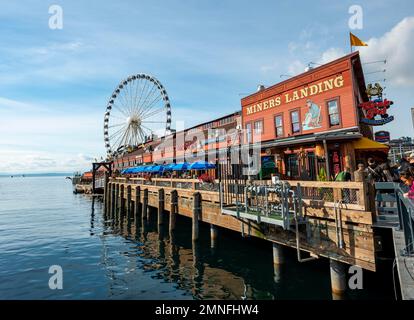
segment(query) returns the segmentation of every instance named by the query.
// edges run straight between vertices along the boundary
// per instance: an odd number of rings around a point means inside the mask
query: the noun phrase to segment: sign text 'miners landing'
[[[269,99],[259,103],[257,103],[247,107],[246,108],[247,115],[249,115],[279,106],[283,103],[288,103],[328,91],[333,89],[342,87],[344,84],[344,80],[342,74],[333,78],[326,80],[320,82],[294,91],[290,93],[283,94]]]

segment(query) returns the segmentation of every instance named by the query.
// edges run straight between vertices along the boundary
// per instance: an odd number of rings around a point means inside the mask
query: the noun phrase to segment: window
[[[292,111],[291,114],[291,120],[292,132],[293,134],[298,133],[302,130],[300,130],[299,111]]]
[[[262,134],[263,132],[263,122],[261,119],[260,121],[256,121],[254,124],[254,133],[257,134]]]
[[[251,143],[252,141],[252,135],[251,137],[252,132],[251,127],[251,123],[247,123],[246,126],[246,133],[247,143]]]
[[[275,129],[276,137],[282,137],[283,135],[283,120],[282,115],[279,115],[275,116]]]
[[[299,175],[299,163],[298,158],[296,154],[289,154],[286,156],[287,172],[287,176],[292,178],[293,177],[298,177]]]
[[[331,126],[335,126],[340,124],[339,116],[339,112],[338,101],[337,99],[329,101],[328,102],[328,106],[329,124]]]

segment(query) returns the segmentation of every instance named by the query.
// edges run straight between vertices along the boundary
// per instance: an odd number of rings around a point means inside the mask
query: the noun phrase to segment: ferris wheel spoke
[[[118,105],[114,103],[113,106],[126,117],[127,117],[129,116],[124,109],[119,106]]]
[[[141,134],[143,138],[143,142],[146,142],[146,139],[144,139],[148,136],[147,135],[143,129],[144,128],[140,127],[138,129]]]
[[[141,121],[141,123],[157,123],[162,124],[166,122],[164,121]]]
[[[131,116],[133,113],[134,106],[133,102],[134,104],[133,97],[133,81],[129,81],[128,83],[129,87],[129,96],[130,100],[129,109]]]
[[[135,89],[135,93],[133,103],[133,110],[135,111],[137,107],[138,90],[139,90],[140,79],[135,80],[136,82]]]
[[[147,81],[145,81],[143,86],[140,92],[139,100],[137,104],[139,107],[140,105],[141,101],[145,91],[146,91],[147,83]]]
[[[143,99],[139,109],[137,110],[139,115],[140,111],[140,110],[144,109],[145,106],[147,102],[149,97],[153,95],[156,91],[157,88],[155,84],[153,84],[150,90],[146,92],[145,98]]]
[[[157,85],[155,84],[154,83],[151,89],[146,96],[144,100],[143,105],[145,106],[152,96],[157,93]]]
[[[146,126],[141,123],[141,126],[146,129],[152,134],[153,132],[154,131],[150,128]]]
[[[129,93],[128,86],[128,82],[125,86],[124,84],[124,89],[125,89],[122,93],[121,98],[122,96],[123,105],[127,114],[129,115],[131,114],[130,109],[130,102],[128,97]]]
[[[111,115],[111,118],[115,118],[123,121],[124,123],[125,121],[125,117],[121,117],[116,115]]]
[[[165,109],[165,106],[164,106],[160,108],[155,110],[152,112],[144,114],[141,116],[141,120],[147,119],[148,118],[160,112]]]
[[[125,132],[124,128],[120,129],[122,130],[119,130],[116,132],[110,135],[109,138],[110,140],[114,140],[114,144],[115,146],[117,141],[118,143],[119,138],[122,137]]]
[[[152,108],[156,107],[158,102],[162,99],[162,95],[160,95],[152,101],[146,108],[143,108],[143,113],[148,113]],[[142,114],[141,116],[143,116]]]
[[[124,126],[125,125],[125,121],[123,121],[123,122],[111,125],[108,126],[108,128],[115,128],[120,126]]]
[[[125,95],[125,93],[126,87],[124,84],[123,88],[125,88],[125,90],[120,91],[119,95],[118,93],[118,97],[119,99],[118,100],[120,104],[121,104],[124,109],[127,109],[128,103],[127,99]]]

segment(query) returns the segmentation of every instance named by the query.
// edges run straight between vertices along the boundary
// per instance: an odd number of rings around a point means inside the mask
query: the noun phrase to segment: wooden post
[[[211,248],[216,248],[217,244],[218,229],[216,225],[210,224],[210,232],[211,244]]]
[[[129,184],[127,187],[127,195],[126,204],[127,218],[129,222],[131,218],[131,208],[132,204],[131,193],[131,187]]]
[[[193,194],[193,209],[192,228],[192,239],[193,241],[197,241],[199,237],[199,217],[201,209],[201,195],[198,191]]]
[[[280,244],[274,243],[272,243],[273,249],[273,264],[275,265],[279,265],[284,264],[284,261],[283,248]]]
[[[120,215],[120,220],[122,221],[124,216],[125,210],[125,201],[124,197],[125,189],[124,184],[121,184],[120,191],[120,212],[119,217]]]
[[[170,207],[169,227],[169,231],[171,235],[172,232],[175,228],[176,220],[176,216],[178,204],[178,194],[176,190],[172,190],[170,194],[170,202],[171,200]]]
[[[120,188],[120,184],[118,183],[116,183],[115,192],[115,202],[114,219],[118,219],[119,199]]]
[[[139,222],[138,221],[138,217],[140,211],[141,213],[141,193],[140,186],[137,186],[135,192],[135,223]]]
[[[279,244],[275,243],[272,243],[273,255],[273,261],[274,277],[274,281],[275,283],[279,283],[281,279],[281,268],[285,261],[283,253],[283,246]]]
[[[111,184],[111,211],[110,215],[112,220],[115,214],[115,197],[116,189],[116,185],[113,181]]]
[[[148,189],[144,189],[143,201],[142,212],[142,219],[147,219],[148,217]]]
[[[341,262],[331,259],[330,260],[330,267],[331,287],[334,300],[335,299],[339,299],[342,297],[346,290],[346,279],[345,264]]]
[[[164,189],[159,189],[158,192],[158,225],[162,225],[163,223],[164,203],[164,198],[165,200],[164,193]]]

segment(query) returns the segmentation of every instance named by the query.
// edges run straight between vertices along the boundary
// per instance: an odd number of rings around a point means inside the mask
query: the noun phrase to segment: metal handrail
[[[376,190],[389,190],[393,192],[395,196],[397,204],[397,209],[399,221],[399,229],[403,231],[405,239],[406,248],[405,249],[405,254],[414,254],[414,247],[413,243],[414,239],[414,203],[411,199],[403,197],[405,192],[402,188],[401,184],[390,182],[386,183],[375,183]]]

